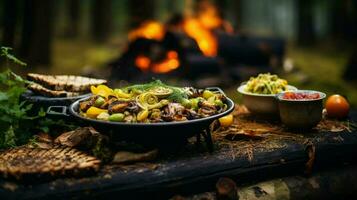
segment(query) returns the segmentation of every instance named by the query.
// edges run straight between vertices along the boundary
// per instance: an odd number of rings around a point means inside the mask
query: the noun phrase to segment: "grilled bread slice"
[[[15,178],[17,179],[28,178],[32,183],[42,176],[42,177],[46,176],[53,177],[79,174],[82,172],[86,173],[91,172],[95,172],[99,170],[101,161],[96,158],[85,153],[72,148],[60,146],[55,146],[49,149],[36,148],[32,148],[24,146],[20,146],[15,148],[0,152],[0,176],[7,178]]]
[[[27,76],[28,79],[37,83],[51,90],[59,91],[78,92],[86,92],[90,91],[90,86],[94,85],[107,84],[107,81],[103,79],[97,79],[80,76],[66,75],[46,75],[30,73]]]
[[[72,97],[80,95],[80,93],[76,92],[68,92],[63,90],[59,91],[53,90],[48,89],[39,84],[35,83],[33,83],[28,85],[28,89],[29,89],[35,93],[41,95],[49,97]]]

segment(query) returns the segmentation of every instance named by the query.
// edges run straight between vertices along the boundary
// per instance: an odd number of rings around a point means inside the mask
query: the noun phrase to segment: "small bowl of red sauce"
[[[284,92],[277,94],[278,103],[280,118],[283,124],[289,128],[294,129],[310,129],[314,127],[321,121],[322,117],[323,104],[323,100],[326,96],[326,94],[318,91],[310,90],[298,90],[294,91]]]

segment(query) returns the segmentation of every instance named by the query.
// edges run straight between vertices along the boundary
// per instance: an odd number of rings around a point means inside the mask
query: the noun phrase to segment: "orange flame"
[[[149,71],[150,70],[155,73],[167,73],[178,68],[180,64],[179,58],[178,57],[178,53],[175,51],[171,50],[166,53],[166,55],[165,59],[157,63],[152,62],[147,56],[142,55],[138,55],[135,60],[135,65],[140,69],[145,72]]]
[[[165,30],[164,25],[156,21],[146,21],[137,28],[131,31],[128,36],[129,40],[132,41],[138,38],[143,38],[150,39],[159,40],[159,41],[163,39],[165,32]]]
[[[213,31],[215,29],[222,29],[229,33],[233,33],[233,29],[231,25],[220,17],[218,11],[214,5],[208,1],[204,1],[199,4],[199,9],[195,16],[186,16],[180,28],[190,37],[194,39],[202,52],[206,56],[213,57],[217,55],[218,47],[218,43],[217,38]],[[135,60],[135,65],[144,72],[151,71],[155,73],[166,73],[176,69],[180,66],[179,56],[176,51],[171,50],[166,52],[166,57],[162,61],[156,62],[152,61],[149,57],[142,55],[138,55]],[[138,38],[143,38],[161,41],[165,37],[166,28],[162,23],[155,21],[146,21],[137,28],[129,33],[129,40],[132,41]]]
[[[184,21],[183,27],[185,32],[196,41],[200,49],[203,53],[204,55],[213,57],[217,55],[217,49],[218,47],[217,40],[213,33],[208,29],[204,27],[202,23],[198,19],[194,18],[190,18]]]
[[[197,17],[201,24],[207,29],[213,29],[221,27],[223,23],[223,20],[219,15],[218,11],[215,6],[211,3],[207,1],[203,1],[201,4],[201,10],[199,10],[198,15]]]
[[[143,55],[138,55],[136,59],[135,60],[135,65],[140,69],[143,71],[148,71],[151,63],[151,60],[147,57]]]
[[[186,33],[196,41],[200,49],[204,55],[213,57],[217,55],[218,42],[216,37],[212,31],[213,29],[221,27],[223,24],[223,19],[219,15],[217,10],[209,1],[204,1],[201,5],[200,9],[198,12],[196,17],[189,17],[184,21],[183,28]]]
[[[178,53],[175,51],[168,51],[166,55],[166,58],[162,61],[153,65],[152,71],[155,73],[165,73],[169,72],[178,68],[180,64],[178,57]]]

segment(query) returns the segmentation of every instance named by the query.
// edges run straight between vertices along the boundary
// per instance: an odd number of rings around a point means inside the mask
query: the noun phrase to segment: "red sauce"
[[[304,100],[302,99],[311,100],[318,99],[320,98],[320,94],[318,93],[297,93],[291,92],[287,92],[283,94],[282,98],[288,100]]]

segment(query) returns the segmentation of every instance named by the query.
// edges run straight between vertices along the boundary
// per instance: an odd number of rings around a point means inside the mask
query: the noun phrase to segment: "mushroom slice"
[[[85,101],[80,102],[79,105],[80,109],[82,112],[86,112],[93,104],[94,106],[94,103],[98,97],[99,96],[94,96],[89,99]]]
[[[124,101],[115,101],[111,103],[108,107],[108,111],[110,114],[115,113],[120,113],[125,111],[125,110],[129,105],[129,103]]]

